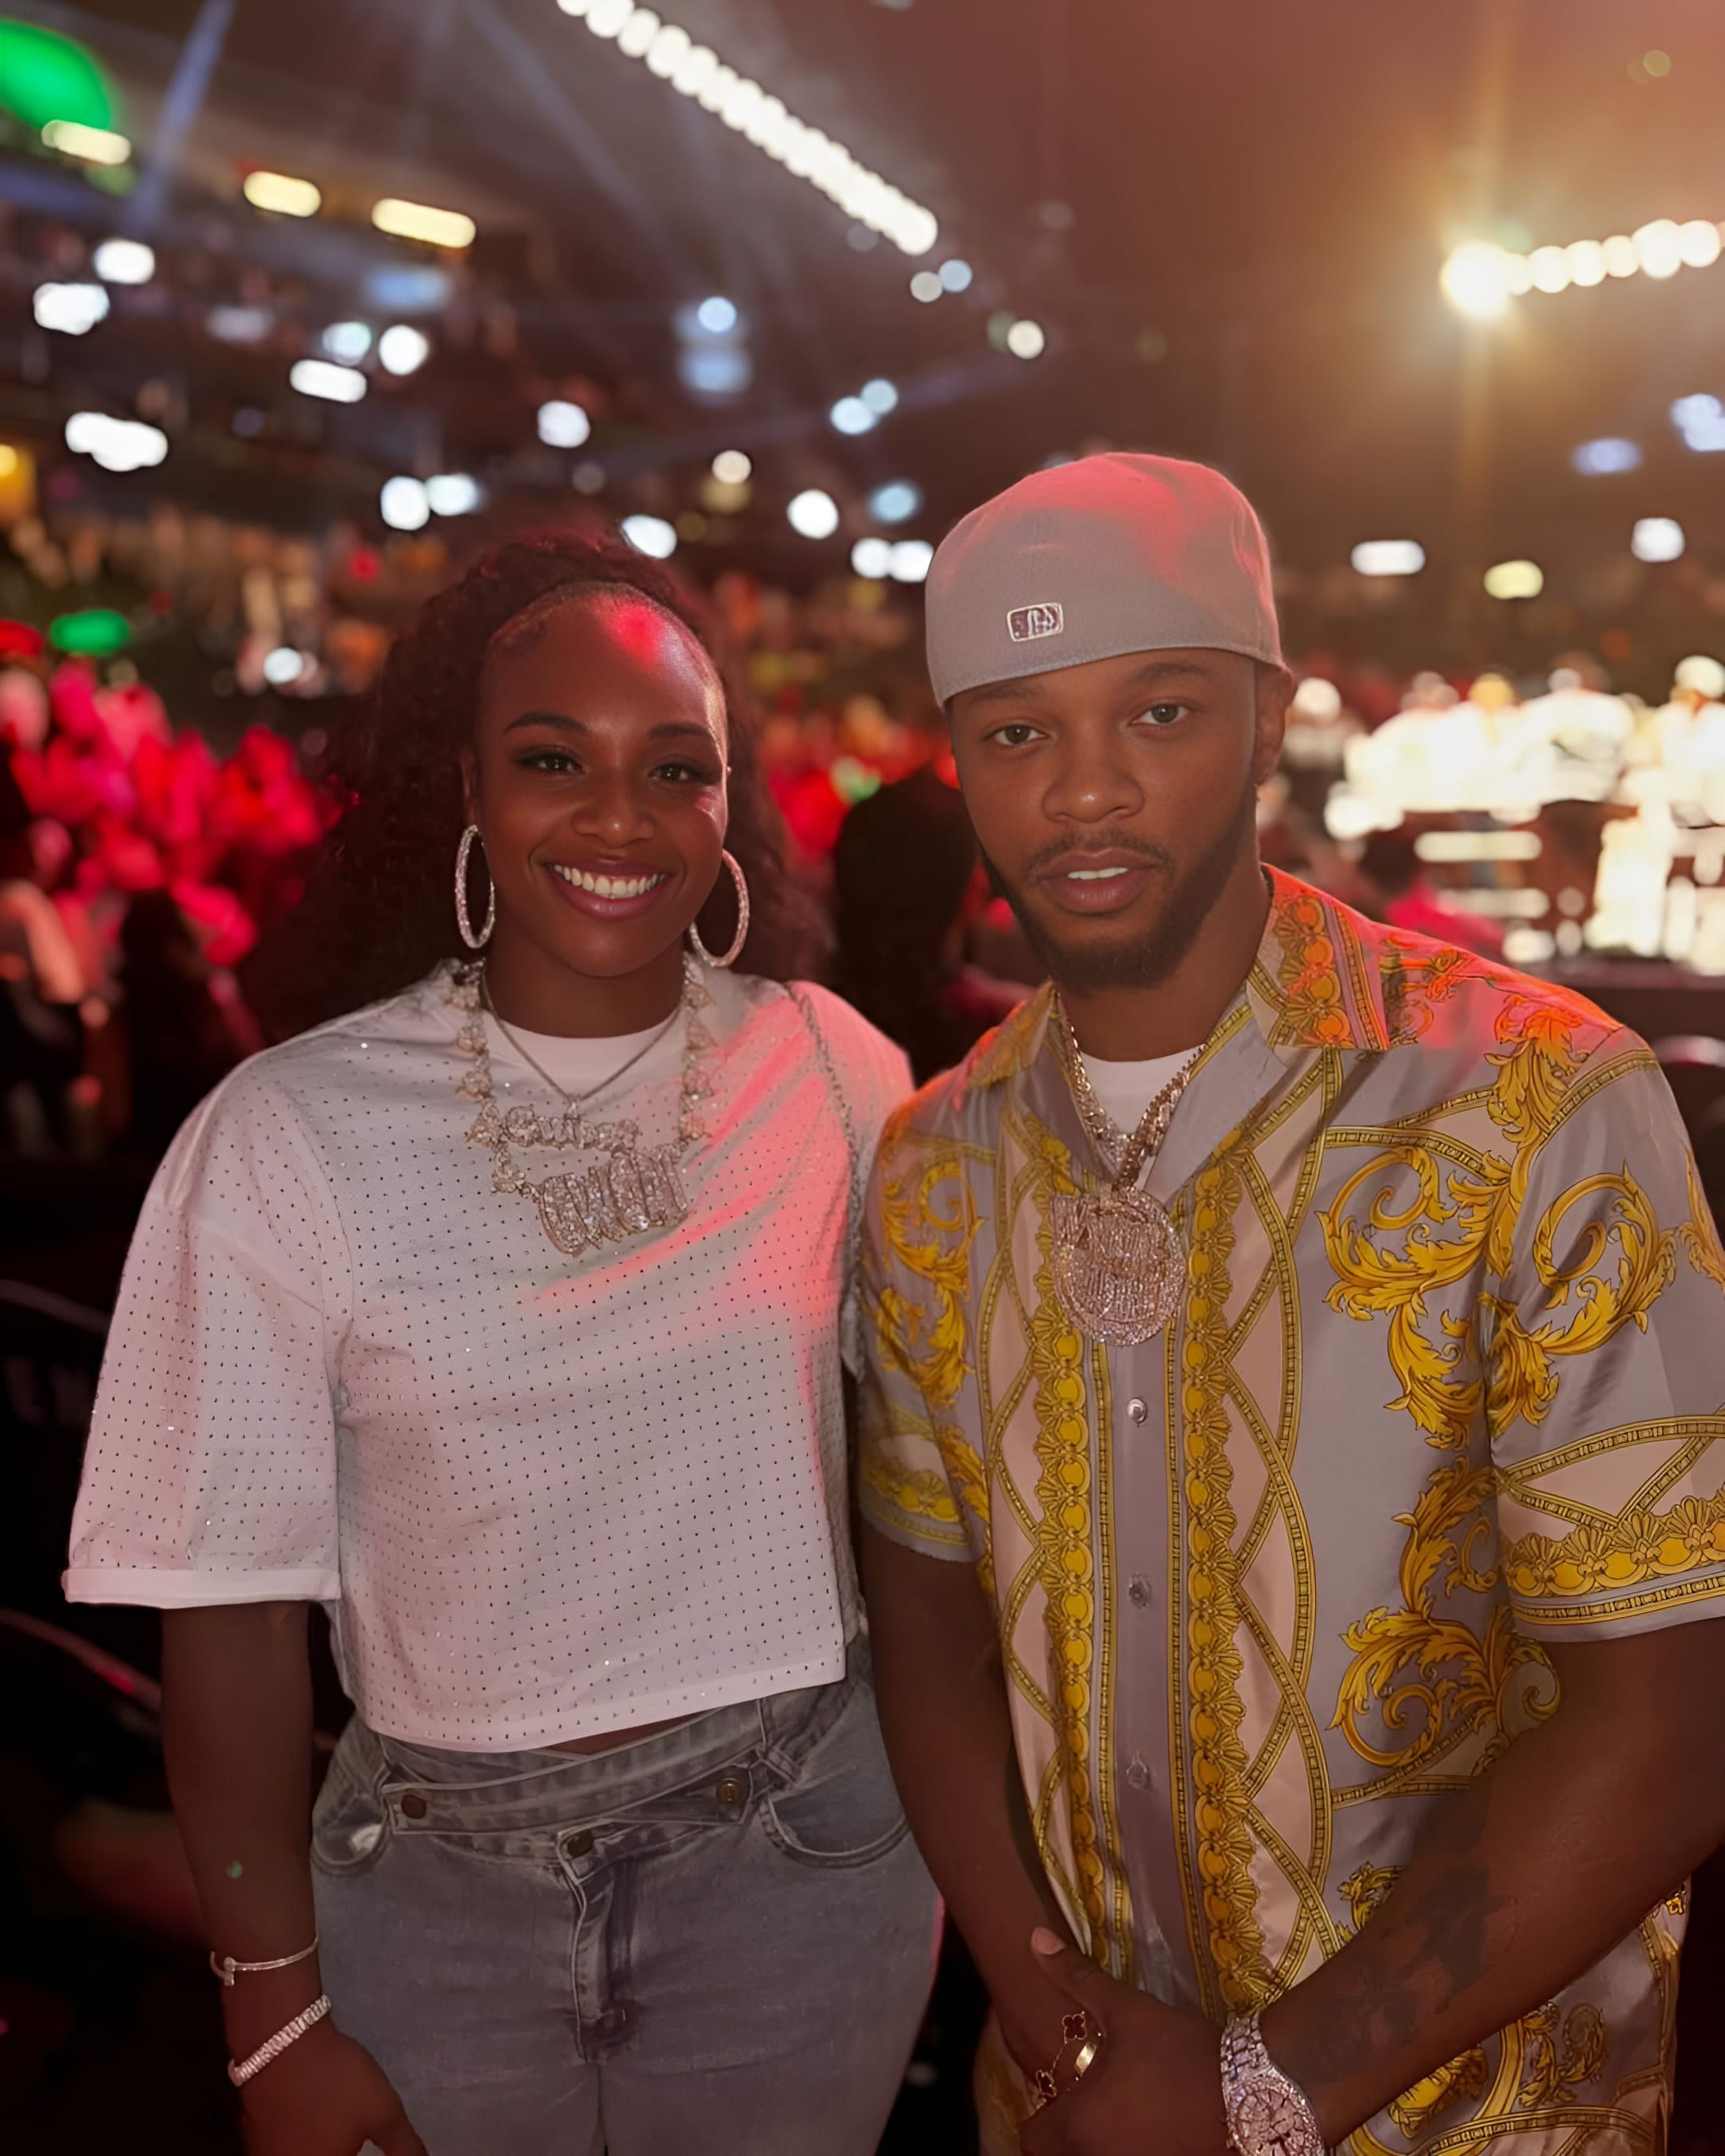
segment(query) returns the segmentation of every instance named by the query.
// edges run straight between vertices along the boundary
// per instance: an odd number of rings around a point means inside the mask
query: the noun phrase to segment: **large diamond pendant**
[[[1136,1347],[1152,1338],[1168,1322],[1178,1300],[1184,1260],[1178,1235],[1163,1206],[1140,1190],[1109,1190],[1072,1195],[1055,1194],[1051,1200],[1054,1276],[1060,1301],[1080,1332],[1111,1347]]]

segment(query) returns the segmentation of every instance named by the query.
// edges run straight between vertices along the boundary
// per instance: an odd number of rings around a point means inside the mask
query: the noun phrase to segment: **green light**
[[[109,608],[91,608],[59,616],[49,625],[49,639],[55,649],[71,656],[105,656],[124,649],[131,642],[131,626],[125,615]]]
[[[853,806],[879,791],[882,783],[880,775],[854,757],[843,755],[835,760],[830,769],[829,777],[835,791],[848,806]]]
[[[0,105],[34,132],[57,118],[105,130],[114,129],[118,100],[105,74],[92,54],[74,41],[12,18],[0,19]]]

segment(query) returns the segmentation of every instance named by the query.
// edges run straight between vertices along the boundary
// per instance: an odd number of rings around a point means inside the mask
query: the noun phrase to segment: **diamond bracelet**
[[[227,2069],[229,2079],[236,2088],[243,2086],[289,2048],[331,2011],[331,2002],[326,1994],[322,1994],[268,2039],[242,2061],[230,2061]]]

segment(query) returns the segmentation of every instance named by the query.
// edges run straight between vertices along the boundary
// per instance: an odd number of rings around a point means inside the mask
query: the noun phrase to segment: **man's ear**
[[[1256,706],[1253,774],[1258,785],[1265,783],[1278,767],[1295,683],[1287,668],[1260,663],[1256,670]]]

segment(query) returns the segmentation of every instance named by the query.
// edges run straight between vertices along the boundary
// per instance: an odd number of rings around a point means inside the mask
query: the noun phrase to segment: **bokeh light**
[[[655,559],[668,559],[676,550],[678,541],[675,527],[665,519],[640,512],[623,518],[620,529],[624,540],[639,552]]]
[[[1686,550],[1686,536],[1681,525],[1674,519],[1665,517],[1645,517],[1635,521],[1630,540],[1631,551],[1636,559],[1651,564],[1669,562],[1681,558]]]
[[[1420,543],[1409,538],[1363,542],[1353,547],[1351,557],[1352,567],[1360,574],[1371,577],[1400,577],[1414,575],[1425,567],[1426,557]]]
[[[1540,596],[1545,582],[1542,568],[1531,560],[1518,558],[1497,563],[1484,572],[1483,586],[1489,597],[1503,601],[1529,599]]]
[[[589,438],[593,429],[588,414],[579,404],[563,399],[551,399],[539,407],[536,421],[539,439],[551,447],[570,449],[582,446]]]
[[[798,493],[788,503],[786,514],[792,528],[806,539],[819,541],[830,537],[838,529],[840,519],[837,504],[829,495],[819,489],[809,489]]]

